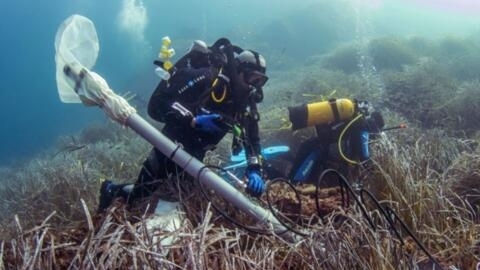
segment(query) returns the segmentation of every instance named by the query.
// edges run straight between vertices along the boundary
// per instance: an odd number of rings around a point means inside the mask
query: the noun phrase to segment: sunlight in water
[[[142,0],[123,0],[122,7],[118,17],[119,25],[120,29],[126,32],[139,42],[143,42],[145,38],[144,34],[147,23],[147,13],[146,8]]]
[[[366,8],[372,10],[377,9],[381,7],[383,2],[382,0],[353,0],[352,2],[355,7],[360,7]]]
[[[479,13],[480,11],[480,1],[476,0],[410,0],[410,2],[418,3],[424,5],[430,6],[434,8],[447,9],[445,10],[458,11],[468,13]]]
[[[381,8],[382,2],[381,0],[353,0],[353,7],[356,17],[355,41],[357,46],[357,66],[364,81],[369,89],[376,89],[380,92],[383,92],[384,88],[384,83],[373,62],[373,59],[369,49],[370,40],[375,34],[375,27],[372,23],[371,18],[373,12],[378,9]]]

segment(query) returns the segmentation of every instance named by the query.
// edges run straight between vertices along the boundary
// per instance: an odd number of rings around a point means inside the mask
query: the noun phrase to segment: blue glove
[[[260,172],[257,170],[252,170],[248,172],[247,173],[248,182],[247,186],[247,190],[251,195],[256,197],[260,197],[265,190],[265,184],[263,180],[260,175]]]
[[[195,128],[197,128],[205,132],[212,133],[223,131],[214,123],[221,119],[221,116],[218,114],[204,114],[206,115],[201,115],[197,116],[194,118]]]

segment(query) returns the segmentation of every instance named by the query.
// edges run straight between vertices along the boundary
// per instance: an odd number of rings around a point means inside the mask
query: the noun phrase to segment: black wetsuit
[[[328,162],[341,163],[345,163],[338,150],[338,141],[341,133],[347,123],[345,122],[335,123],[335,124],[315,126],[316,130],[317,136],[309,139],[301,143],[297,153],[291,170],[288,177],[295,182],[303,182],[299,179],[305,178],[305,182],[315,182],[318,178],[323,170],[325,170]],[[365,120],[361,119],[355,123],[345,132],[342,143],[344,154],[350,159],[362,162],[370,158],[368,146],[369,139],[368,134],[369,129]],[[305,166],[310,154],[312,159],[311,171],[307,172],[298,171]]]
[[[244,89],[235,88],[229,83],[224,83],[224,87],[212,88],[212,83],[217,78],[219,71],[216,67],[204,67],[200,68],[187,67],[177,69],[168,81],[161,81],[152,95],[148,107],[148,114],[155,120],[165,123],[161,132],[174,142],[182,145],[184,150],[201,161],[207,150],[212,149],[218,144],[230,129],[228,125],[218,124],[222,131],[214,133],[204,132],[191,126],[192,117],[201,114],[203,110],[219,114],[225,119],[242,127],[242,142],[248,156],[255,156],[260,154],[258,119],[255,104],[248,101],[245,95],[239,95]],[[173,161],[154,148],[144,163],[133,190],[129,195],[129,202],[148,196],[161,187],[163,200],[178,200],[178,191],[172,191],[166,186],[170,185],[169,174],[175,174],[182,170]],[[194,116],[186,116],[171,107],[175,101],[191,112]]]

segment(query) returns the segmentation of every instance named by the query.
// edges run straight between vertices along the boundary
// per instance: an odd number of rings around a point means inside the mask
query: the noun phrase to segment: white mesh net
[[[99,48],[99,44],[97,34],[93,23],[87,18],[80,15],[72,15],[63,22],[57,31],[55,39],[55,47],[56,53],[55,57],[56,67],[56,78],[59,95],[62,102],[71,103],[79,103],[81,101],[75,92],[69,79],[64,74],[63,69],[66,64],[78,64],[90,70],[94,65],[98,56]]]

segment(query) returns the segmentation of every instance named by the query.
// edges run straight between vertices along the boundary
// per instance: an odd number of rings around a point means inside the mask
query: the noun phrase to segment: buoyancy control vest
[[[189,109],[193,109],[206,103],[204,102],[210,98],[210,92],[216,91],[216,88],[222,89],[229,83],[222,80],[214,86],[212,84],[210,91],[205,91],[200,94],[197,92],[190,94],[186,90],[195,86],[193,85],[199,83],[203,84],[207,83],[211,84],[214,79],[220,77],[221,72],[228,74],[235,74],[235,70],[231,71],[234,62],[233,53],[229,57],[228,50],[233,47],[227,39],[221,38],[215,42],[212,46],[208,47],[205,42],[198,40],[194,41],[188,52],[179,59],[175,63],[168,71],[164,71],[169,73],[166,79],[162,79],[157,86],[149,102],[149,115],[154,119],[160,122],[165,122],[165,115],[170,111],[171,101],[179,101]],[[158,59],[153,62],[161,69],[165,63]],[[180,101],[185,99],[191,100],[186,103]],[[236,47],[231,50],[240,51],[240,48]],[[185,96],[177,100],[176,95]],[[221,93],[216,95],[221,97]],[[197,112],[191,111],[195,114]]]

